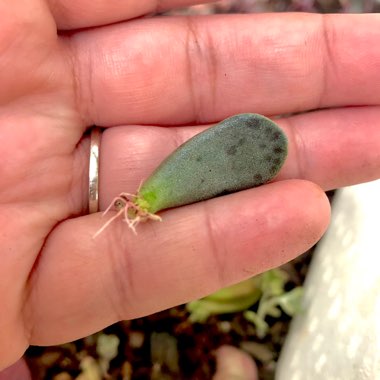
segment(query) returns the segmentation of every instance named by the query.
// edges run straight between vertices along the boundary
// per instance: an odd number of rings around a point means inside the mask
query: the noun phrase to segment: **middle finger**
[[[317,183],[323,189],[327,190],[373,180],[380,177],[380,107],[356,107],[343,109],[318,111],[277,120],[289,138],[288,158],[276,179],[303,179]],[[146,179],[162,160],[181,144],[207,127],[199,126],[183,128],[162,128],[145,126],[113,127],[105,131],[102,140],[100,159],[100,207],[104,210],[115,196],[122,192],[135,193],[141,182]],[[88,190],[84,187],[81,194]],[[84,194],[81,199],[86,199]]]

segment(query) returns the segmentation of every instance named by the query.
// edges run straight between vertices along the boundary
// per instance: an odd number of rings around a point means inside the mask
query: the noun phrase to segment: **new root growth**
[[[140,206],[137,201],[139,197],[135,194],[126,193],[122,193],[113,199],[111,203],[108,208],[104,211],[103,216],[104,216],[110,212],[113,209],[118,212],[111,218],[94,234],[93,238],[95,238],[103,232],[113,221],[117,219],[121,216],[123,217],[123,221],[127,223],[128,227],[132,230],[135,235],[137,235],[136,228],[139,223],[149,220],[162,221],[161,217],[155,214],[149,212]]]

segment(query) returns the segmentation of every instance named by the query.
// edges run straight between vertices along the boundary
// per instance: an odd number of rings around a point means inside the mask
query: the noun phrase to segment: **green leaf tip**
[[[186,205],[261,185],[273,179],[279,172],[287,157],[288,145],[286,135],[273,121],[259,114],[245,113],[230,117],[191,138],[168,156],[144,182],[136,195],[123,193],[113,201],[114,206],[118,201],[119,216],[123,208],[132,209],[132,219],[130,211],[124,213],[128,223],[134,230],[136,222],[148,219],[159,219],[154,214],[161,210]]]

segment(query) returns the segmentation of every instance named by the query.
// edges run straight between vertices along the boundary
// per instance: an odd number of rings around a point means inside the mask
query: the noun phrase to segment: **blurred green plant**
[[[260,289],[262,293],[257,307],[257,311],[249,310],[244,311],[243,316],[249,321],[255,325],[258,338],[263,338],[268,332],[269,326],[265,319],[268,316],[275,318],[279,318],[284,311],[288,316],[293,316],[301,311],[301,305],[303,293],[303,288],[300,286],[287,291],[285,289],[286,282],[288,281],[288,276],[285,271],[278,269],[274,269],[259,275],[260,279]]]
[[[113,334],[109,335],[102,333],[94,334],[91,338],[96,338],[96,351],[98,355],[98,359],[95,358],[87,354],[81,358],[80,362],[80,366],[81,372],[76,378],[76,380],[101,380],[107,378],[111,378],[108,372],[111,360],[117,356],[120,341],[117,336]]]
[[[279,318],[284,311],[288,316],[293,316],[301,311],[301,304],[303,292],[302,287],[296,287],[288,291],[284,288],[289,278],[287,273],[283,269],[276,268],[249,279],[237,284],[222,289],[210,295],[198,300],[193,301],[187,304],[186,307],[190,314],[188,319],[192,322],[204,323],[212,315],[243,312],[243,315],[247,320],[255,325],[257,336],[261,338],[267,334],[269,327],[265,317]],[[254,306],[256,311],[252,310]]]

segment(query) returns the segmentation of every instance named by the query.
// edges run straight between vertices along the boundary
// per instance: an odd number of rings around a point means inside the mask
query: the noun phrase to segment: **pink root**
[[[94,234],[93,238],[95,238],[100,234],[115,220],[124,214],[123,220],[127,223],[128,227],[132,230],[135,235],[137,235],[136,228],[139,223],[149,220],[162,221],[161,217],[155,214],[150,213],[139,206],[135,203],[136,195],[128,193],[121,193],[120,195],[114,198],[108,208],[104,211],[103,216],[104,216],[112,209],[119,211],[110,219]]]

